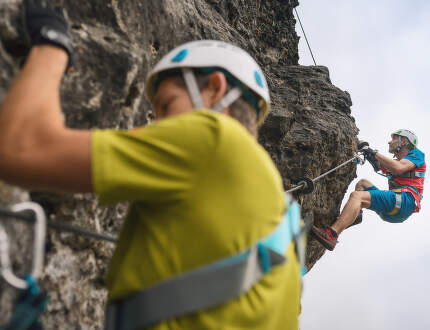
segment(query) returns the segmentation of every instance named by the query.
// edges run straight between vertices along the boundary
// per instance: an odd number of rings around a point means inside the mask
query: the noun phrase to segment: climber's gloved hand
[[[364,155],[365,160],[369,161],[369,162],[372,166],[375,172],[377,172],[381,169],[380,166],[379,162],[376,158],[375,156],[378,151],[373,149],[368,146],[364,146],[360,151],[362,151]]]
[[[47,44],[59,47],[66,51],[69,57],[68,68],[73,67],[74,61],[74,54],[72,41],[68,33],[68,24],[64,16],[63,9],[62,7],[56,7],[54,8],[48,0],[23,0],[24,6],[24,25],[32,46]]]
[[[377,158],[371,157],[373,158],[367,158],[367,159],[372,166],[375,172],[377,172],[381,170],[381,168],[379,162],[375,159]]]
[[[373,149],[368,146],[365,146],[359,150],[366,156],[375,157],[375,156],[378,151]]]

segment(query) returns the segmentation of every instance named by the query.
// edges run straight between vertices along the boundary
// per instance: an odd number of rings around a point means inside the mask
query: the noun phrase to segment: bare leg
[[[355,191],[364,191],[364,189],[368,188],[374,185],[367,179],[362,179],[358,181],[355,187]]]
[[[373,185],[371,182],[365,179],[361,179],[356,186],[356,191],[352,192],[350,196],[348,201],[342,211],[339,217],[336,221],[331,227],[338,235],[346,228],[352,224],[355,220],[359,214],[362,207],[366,208],[370,207],[371,201],[371,196],[369,192],[363,190]]]

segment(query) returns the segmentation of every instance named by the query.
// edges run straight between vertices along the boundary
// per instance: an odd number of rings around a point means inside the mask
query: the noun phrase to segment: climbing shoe
[[[324,228],[320,228],[313,226],[312,228],[312,232],[315,238],[327,249],[331,251],[334,249],[338,241],[337,240],[337,234],[335,231],[328,227]]]

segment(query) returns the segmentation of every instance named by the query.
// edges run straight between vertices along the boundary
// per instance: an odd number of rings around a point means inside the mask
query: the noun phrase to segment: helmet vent
[[[172,58],[171,62],[180,62],[185,59],[188,54],[188,50],[187,49],[183,49],[180,51]]]
[[[255,79],[257,83],[260,87],[264,88],[264,85],[263,80],[259,72],[258,71],[254,71],[254,73]]]

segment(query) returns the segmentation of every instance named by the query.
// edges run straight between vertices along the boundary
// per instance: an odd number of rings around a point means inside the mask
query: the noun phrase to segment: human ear
[[[208,83],[206,87],[202,91],[202,97],[203,101],[209,108],[213,108],[224,96],[227,90],[227,81],[225,76],[221,71],[216,71],[210,75]]]

